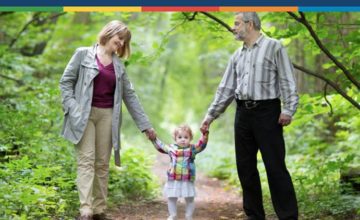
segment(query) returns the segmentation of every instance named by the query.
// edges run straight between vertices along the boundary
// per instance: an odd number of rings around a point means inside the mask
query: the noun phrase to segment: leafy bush
[[[122,150],[121,161],[122,165],[120,168],[115,166],[116,165],[111,164],[110,173],[109,188],[110,202],[117,203],[129,200],[142,200],[152,198],[156,195],[156,191],[158,184],[154,181],[154,177],[151,171],[152,160],[148,155],[138,148],[133,147]]]
[[[74,146],[59,136],[62,117],[62,113],[60,105],[60,96],[56,80],[44,80],[39,83],[29,84],[24,87],[12,88],[18,91],[16,96],[0,100],[0,116],[1,120],[0,131],[0,219],[71,219],[78,214],[79,202],[75,181],[76,177],[76,166]],[[124,149],[121,171],[111,166],[110,177],[110,201],[118,202],[127,199],[144,199],[153,196],[156,186],[153,182],[149,169],[151,162],[144,153],[133,148]]]
[[[353,107],[339,95],[332,95],[328,96],[333,108],[333,114],[329,116],[329,108],[324,102],[322,96],[316,96],[302,95],[299,107],[291,126],[285,128],[285,134],[287,149],[287,165],[292,177],[298,200],[301,218],[308,219],[321,219],[330,217],[334,219],[351,219],[360,214],[360,199],[356,194],[348,193],[351,189],[345,190],[340,183],[340,172],[349,167],[360,167],[360,118],[358,114],[358,110]],[[221,179],[226,179],[233,185],[240,188],[240,184],[236,174],[235,154],[232,146],[223,143],[229,141],[228,135],[222,141],[220,136],[215,142],[210,138],[209,147],[213,152],[206,154],[206,158],[201,158],[199,165],[211,175]],[[265,208],[268,215],[275,215],[271,202],[265,169],[259,153],[258,164],[263,191]],[[221,133],[229,128],[215,128],[212,133]]]

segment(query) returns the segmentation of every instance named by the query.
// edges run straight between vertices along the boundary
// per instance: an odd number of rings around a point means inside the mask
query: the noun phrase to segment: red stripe
[[[220,9],[220,7],[184,7],[180,7],[174,6],[176,7],[141,7],[143,12],[164,12],[177,11],[186,12],[203,11],[219,11]]]

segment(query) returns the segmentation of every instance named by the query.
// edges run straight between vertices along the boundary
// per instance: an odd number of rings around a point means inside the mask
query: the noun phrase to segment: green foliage
[[[289,165],[293,171],[293,175],[300,203],[303,208],[304,215],[317,217],[323,215],[338,215],[343,216],[355,210],[359,210],[360,204],[358,197],[342,193],[344,190],[340,183],[340,173],[349,167],[360,167],[360,117],[358,117],[358,111],[342,98],[338,95],[331,95],[327,97],[333,108],[333,113],[329,116],[329,106],[325,104],[323,97],[305,95],[301,97],[299,109],[295,117],[293,125],[286,129],[287,142],[290,153],[296,155]],[[349,94],[353,93],[353,90],[348,90]],[[359,95],[351,94],[359,99]]]
[[[76,166],[74,147],[59,136],[63,112],[60,106],[60,96],[58,88],[58,80],[48,79],[43,79],[39,81],[32,80],[28,85],[17,87],[9,87],[1,96],[11,91],[17,95],[1,100],[0,111],[0,117],[2,121],[0,125],[0,193],[0,219],[70,219],[77,215],[79,206],[77,189],[75,184],[76,174]],[[124,200],[138,198],[144,199],[151,198],[157,190],[149,170],[151,162],[143,152],[130,148],[124,151],[123,160],[123,167],[120,172],[112,167],[111,171],[110,192],[110,200],[118,203]]]
[[[292,177],[296,192],[299,204],[301,217],[305,219],[325,219],[331,216],[336,219],[350,219],[359,212],[360,202],[359,197],[352,193],[352,189],[347,186],[342,185],[340,181],[340,173],[350,167],[360,167],[360,159],[360,117],[358,117],[358,111],[353,107],[339,95],[331,95],[326,98],[331,102],[333,109],[333,114],[329,115],[330,108],[326,104],[322,96],[316,96],[302,95],[300,101],[299,107],[291,126],[285,128],[285,135],[288,152],[287,161],[287,165]],[[201,168],[205,169],[210,174],[221,179],[228,179],[228,182],[240,188],[239,181],[237,180],[235,156],[229,156],[234,154],[233,147],[218,143],[218,137],[214,141],[210,138],[209,147],[213,152],[200,159]],[[267,182],[266,172],[259,153],[259,162],[258,166],[262,182],[265,204],[267,213],[274,213],[271,204],[270,194]],[[216,128],[210,133],[220,133],[224,128]],[[354,91],[350,90],[347,92],[351,93]]]
[[[334,81],[342,88],[346,88],[351,86],[350,82],[342,71],[334,65],[334,64],[322,51],[308,31],[301,23],[297,22],[290,16],[286,13],[267,13],[262,16],[262,22],[267,24],[270,23],[272,24],[270,28],[264,27],[262,30],[270,36],[281,40],[287,46],[291,58],[294,63],[305,66],[310,70],[314,70],[318,74]],[[358,55],[360,51],[359,30],[357,27],[359,25],[360,17],[358,13],[344,12],[332,12],[328,13],[304,13],[305,18],[312,27],[315,33],[326,48],[337,60],[342,63],[345,67],[353,76],[357,81],[360,77],[359,72],[359,57]],[[306,80],[311,82],[307,88],[315,87],[310,80]],[[299,54],[306,54],[305,58]],[[299,13],[294,14],[300,17]]]
[[[344,219],[348,214],[356,211],[360,206],[360,199],[356,196],[343,191],[351,191],[350,187],[346,190],[344,188],[340,183],[340,171],[353,162],[355,155],[353,154],[349,154],[345,156],[340,153],[338,154],[332,154],[329,158],[319,157],[315,158],[309,155],[303,156],[298,156],[298,158],[293,158],[292,162],[290,166],[293,173],[293,178],[302,215],[309,219],[317,218],[321,218],[325,216],[336,216],[340,219]]]
[[[54,217],[61,217],[74,215],[74,207],[76,207],[76,189],[74,185],[74,181],[75,176],[71,174],[63,172],[63,167],[61,164],[52,166],[48,166],[49,164],[43,162],[43,165],[35,164],[35,161],[30,160],[28,156],[25,156],[20,159],[12,161],[6,164],[1,165],[0,178],[1,176],[0,188],[1,192],[0,197],[2,208],[0,212],[0,216],[5,219],[51,219]]]
[[[130,200],[142,200],[152,198],[156,195],[156,190],[158,186],[152,173],[150,169],[153,161],[153,158],[143,152],[141,149],[132,147],[133,148],[126,148],[126,150],[122,150],[122,167],[117,167],[112,165],[110,170],[109,193],[111,202],[115,203],[124,202]]]
[[[185,19],[184,14],[191,18],[192,13],[67,13],[46,24],[32,23],[26,31],[20,32],[30,20],[37,16],[41,21],[53,13],[18,12],[1,16],[0,21],[0,164],[0,219],[49,219],[72,218],[77,213],[78,199],[74,180],[76,174],[74,148],[59,136],[63,114],[61,110],[58,82],[66,64],[77,47],[94,45],[98,31],[110,20],[119,19],[127,23],[132,33],[132,57],[126,61],[127,72],[143,106],[159,135],[169,141],[172,128],[177,124],[188,123],[193,128],[196,140],[198,128],[225,70],[229,57],[242,44],[234,40],[232,34],[199,12],[191,22]],[[291,126],[284,129],[288,152],[287,163],[292,175],[297,192],[302,217],[312,219],[330,216],[346,219],[354,212],[360,212],[358,198],[350,194],[342,194],[343,190],[338,180],[342,169],[359,166],[360,122],[358,111],[339,95],[327,96],[333,107],[333,114],[329,115],[330,110],[321,96],[309,92],[322,90],[313,78],[306,76],[303,83],[307,86],[306,94],[302,94],[300,105]],[[111,165],[109,189],[109,200],[114,204],[123,201],[152,198],[157,190],[149,170],[153,156],[139,147],[125,147],[143,145],[144,141],[128,113],[124,108],[122,137],[124,148],[122,155],[122,166],[119,170]],[[303,26],[296,22],[286,13],[262,13],[263,32],[282,41],[294,62],[314,70],[334,80],[357,102],[360,98],[356,88],[350,88],[348,80],[328,59],[324,59],[321,51]],[[349,70],[358,80],[360,67],[359,56],[360,52],[359,13],[306,13],[306,17],[327,47]],[[197,157],[197,166],[212,175],[228,181],[239,187],[235,164],[233,133],[234,106],[229,106],[225,113],[212,124],[208,149]],[[271,203],[264,168],[259,161],[259,167],[263,184],[266,204]],[[39,42],[46,41],[45,51],[36,56],[25,56],[23,52],[31,52]],[[212,13],[232,27],[234,13]],[[269,204],[266,209],[272,212]],[[9,45],[15,39],[14,45]]]
[[[47,219],[58,218],[66,216],[73,216],[78,206],[76,188],[74,183],[75,175],[73,155],[71,149],[59,136],[60,118],[62,114],[60,108],[54,108],[51,106],[59,106],[59,93],[52,80],[44,80],[40,82],[29,83],[24,86],[11,89],[17,95],[12,98],[5,99],[1,101],[0,116],[2,120],[0,136],[1,153],[0,188],[0,199],[2,206],[0,213],[1,218],[8,219]]]

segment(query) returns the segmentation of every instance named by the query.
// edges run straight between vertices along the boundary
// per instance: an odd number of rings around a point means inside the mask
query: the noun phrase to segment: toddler
[[[157,138],[153,143],[156,149],[160,152],[169,155],[170,159],[170,165],[167,171],[167,181],[164,187],[164,194],[168,200],[168,206],[169,216],[168,220],[176,220],[177,216],[177,199],[183,197],[186,203],[185,218],[187,220],[191,220],[195,207],[194,203],[195,191],[194,181],[195,179],[195,155],[205,149],[208,141],[208,131],[204,132],[197,144],[191,144],[193,136],[190,126],[183,125],[176,128],[173,135],[175,142],[175,144],[166,145]]]

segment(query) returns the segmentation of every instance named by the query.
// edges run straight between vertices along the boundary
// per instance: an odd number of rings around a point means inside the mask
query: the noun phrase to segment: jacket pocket
[[[69,114],[69,107],[63,107],[63,115],[65,116]]]

